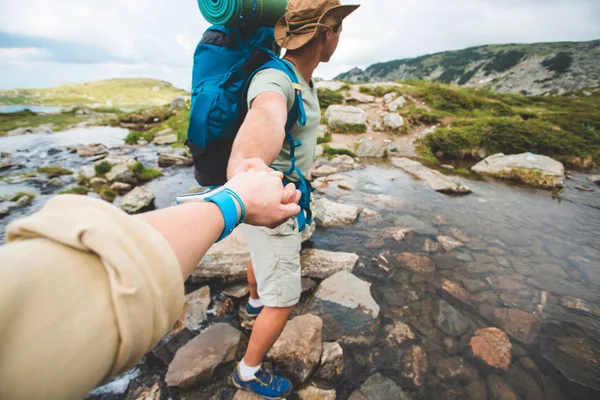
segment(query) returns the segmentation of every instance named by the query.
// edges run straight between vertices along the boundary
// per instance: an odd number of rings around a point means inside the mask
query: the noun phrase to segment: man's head
[[[342,21],[350,14],[360,6],[358,5],[341,5],[340,0],[289,0],[285,16],[278,22],[275,28],[275,37],[278,44],[287,50],[294,51],[308,46],[315,47],[315,50],[320,52],[320,62],[328,62],[336,50],[342,29]]]

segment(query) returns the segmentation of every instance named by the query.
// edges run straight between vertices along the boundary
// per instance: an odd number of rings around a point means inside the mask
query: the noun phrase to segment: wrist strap
[[[238,212],[234,197],[231,195],[232,191],[224,190],[203,199],[208,202],[212,202],[220,208],[224,218],[224,229],[217,242],[220,242],[231,234],[238,224]],[[245,210],[242,206],[243,203],[239,199],[241,210]],[[236,193],[235,198],[240,199],[239,198]]]

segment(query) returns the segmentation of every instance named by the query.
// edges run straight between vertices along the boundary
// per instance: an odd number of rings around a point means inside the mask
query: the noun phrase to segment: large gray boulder
[[[302,276],[318,279],[324,279],[340,271],[350,271],[354,269],[359,258],[357,254],[351,253],[335,252],[331,252],[323,250],[313,249],[306,249],[301,252]]]
[[[492,176],[505,179],[516,180],[531,186],[549,189],[558,188],[563,186],[565,179],[564,165],[550,157],[528,153],[507,156],[501,153],[488,157],[471,168],[473,172],[483,175]]]
[[[230,236],[221,242],[212,246],[199,265],[191,275],[198,280],[218,280],[224,283],[231,283],[246,280],[246,271],[250,255],[246,239],[240,229],[236,229]]]
[[[322,330],[323,322],[318,316],[312,315],[304,315],[295,318],[288,322],[284,330],[281,335],[267,354],[267,358],[272,361],[279,367],[286,376],[290,377],[295,384],[302,383],[306,381],[312,374],[319,364],[323,348],[322,343]]]
[[[371,295],[370,290],[370,284],[358,278],[348,271],[341,271],[328,278],[321,283],[315,295],[307,305],[307,312],[320,316],[323,320],[323,340],[332,342],[336,341],[349,344],[372,344],[379,329],[379,318],[380,308]]]
[[[388,103],[387,105],[389,112],[395,112],[406,104],[406,99],[403,97],[398,97]]]
[[[176,386],[184,389],[192,387],[200,383],[210,381],[214,370],[221,364],[236,360],[240,349],[240,344],[242,337],[241,332],[227,324],[219,323],[212,326],[189,342],[183,347],[177,351],[175,357],[169,366],[165,379],[168,386]]]
[[[388,113],[383,116],[382,120],[383,126],[387,129],[385,130],[395,131],[401,128],[405,123],[403,117],[399,115],[396,113]]]
[[[328,122],[328,126],[334,131],[347,132],[345,131],[356,132],[362,132],[366,131],[367,123],[367,113],[360,108],[352,106],[330,105],[325,112],[325,116]]]
[[[188,166],[193,164],[193,160],[189,154],[185,151],[172,151],[168,152],[159,152],[158,163],[160,167],[181,166]]]
[[[155,198],[155,194],[150,190],[144,187],[136,187],[123,198],[121,205],[121,209],[130,214],[135,214],[151,210],[155,208],[154,202]]]
[[[168,134],[170,135],[159,136],[154,138],[152,142],[152,144],[159,145],[170,145],[175,143],[179,140],[176,134]]]
[[[171,101],[170,106],[173,108],[186,108],[187,106],[187,101],[186,97],[180,96],[178,97],[176,97]]]
[[[393,158],[392,163],[395,167],[403,170],[409,174],[425,181],[436,191],[446,193],[466,194],[471,193],[470,189],[455,178],[446,176],[437,171],[428,168],[416,161],[406,158]]]
[[[357,207],[333,202],[325,198],[316,200],[312,204],[312,209],[313,215],[318,227],[325,227],[340,226],[354,224],[358,218],[359,210]]]
[[[358,148],[356,152],[356,155],[361,158],[382,158],[386,156],[386,152],[384,148],[372,140],[370,139],[362,139],[359,143]]]
[[[128,165],[123,164],[119,164],[112,167],[112,169],[106,174],[106,178],[110,183],[117,182],[127,183],[133,185],[137,184],[137,180],[134,172],[130,169]]]

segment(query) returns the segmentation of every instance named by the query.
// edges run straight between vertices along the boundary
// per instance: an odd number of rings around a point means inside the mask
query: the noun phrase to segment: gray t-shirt
[[[292,131],[292,137],[296,140],[300,140],[303,144],[295,149],[296,166],[304,176],[308,175],[314,160],[317,142],[317,132],[321,116],[316,86],[307,84],[298,70],[294,67],[295,72],[301,86],[303,101],[307,120],[305,126],[299,126],[297,122]],[[248,107],[250,107],[253,100],[259,95],[266,92],[277,92],[286,98],[289,112],[294,105],[295,95],[291,80],[284,72],[274,69],[266,69],[256,74],[251,83],[248,92]],[[285,140],[280,154],[271,166],[284,173],[288,171],[291,167],[289,144]],[[299,180],[295,173],[288,176],[294,180]]]

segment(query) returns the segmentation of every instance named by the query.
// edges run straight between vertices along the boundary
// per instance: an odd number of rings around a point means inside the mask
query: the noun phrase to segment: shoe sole
[[[242,387],[236,382],[234,377],[232,377],[232,382],[235,387],[240,390],[246,391],[254,394],[265,399],[272,400],[281,400],[285,398],[286,396],[290,395],[294,388],[290,388],[283,396],[279,397],[270,397],[257,394],[246,389]]]

